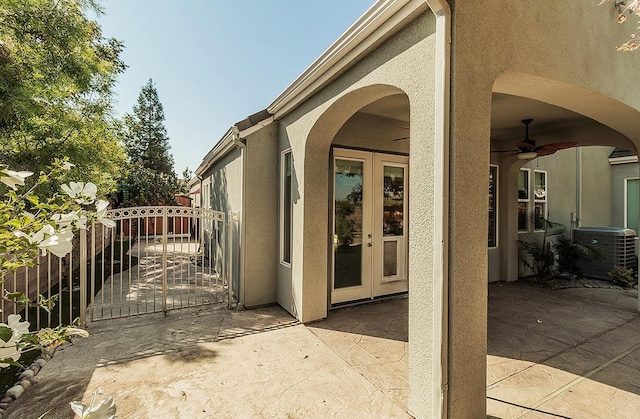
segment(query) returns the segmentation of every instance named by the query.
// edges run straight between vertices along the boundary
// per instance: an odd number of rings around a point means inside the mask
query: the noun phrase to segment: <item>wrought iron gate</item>
[[[90,294],[88,310],[81,310],[81,322],[85,323],[82,315],[86,312],[90,321],[164,311],[207,304],[229,304],[231,291],[226,253],[233,229],[228,229],[223,212],[205,209],[175,206],[122,208],[109,211],[107,216],[118,224],[101,238],[108,243],[100,243],[95,236],[88,237],[91,250],[88,271],[92,277],[79,283],[89,285],[85,292]],[[100,255],[96,257],[96,248],[106,248]],[[81,294],[80,301],[87,301]]]
[[[70,325],[77,317],[82,328],[87,322],[209,304],[229,305],[238,291],[237,272],[233,265],[237,263],[238,215],[205,209],[176,206],[156,206],[115,209],[108,211],[107,217],[117,222],[115,228],[105,228],[98,224],[77,232],[72,252],[61,259],[51,254],[38,258],[32,268],[20,270],[8,276],[0,287],[0,293],[21,291],[35,301],[40,293],[46,298],[57,298],[54,309],[48,311],[34,307],[26,308],[0,298],[0,319],[6,323],[8,314],[19,313],[36,328],[53,327],[63,324]]]

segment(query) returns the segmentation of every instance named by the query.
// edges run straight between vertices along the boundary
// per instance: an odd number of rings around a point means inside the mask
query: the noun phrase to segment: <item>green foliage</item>
[[[541,218],[540,221],[543,225],[544,229],[541,233],[534,233],[529,235],[527,239],[518,240],[519,245],[531,256],[532,260],[531,262],[525,258],[522,259],[523,263],[534,273],[538,282],[541,283],[548,280],[552,277],[556,256],[555,251],[548,237],[550,231],[562,233],[565,229],[564,225],[546,220],[548,219]]]
[[[353,204],[346,200],[341,200],[336,202],[336,231],[335,233],[338,237],[339,245],[347,245],[352,243],[355,229],[355,223],[351,217],[354,212]]]
[[[150,78],[146,85],[142,87],[137,103],[133,108],[133,113],[125,115],[125,142],[130,162],[159,173],[170,175],[174,173],[173,164],[173,158],[169,151],[170,147],[166,129],[164,125],[165,118],[163,108],[152,80]]]
[[[584,244],[562,237],[556,241],[554,246],[558,256],[559,271],[575,275],[581,275],[582,271],[579,266],[579,262],[586,261],[597,260],[601,258],[600,250],[595,246]]]
[[[74,166],[66,160],[55,159],[50,170],[39,175],[31,187],[23,186],[33,173],[27,171],[17,172],[0,163],[0,192],[4,192],[4,200],[0,201],[0,284],[3,277],[21,267],[32,266],[40,252],[43,256],[50,252],[61,258],[71,251],[74,231],[85,228],[90,221],[97,220],[109,228],[115,226],[114,222],[105,218],[108,202],[96,198],[97,188],[95,184],[88,182],[72,182],[61,186],[63,193],[57,193],[45,198],[40,198],[34,195],[37,188],[46,183],[58,181]],[[34,334],[29,332],[29,322],[20,322],[21,316],[13,314],[7,317],[7,324],[0,324],[0,369],[10,365],[19,366],[17,361],[23,352],[36,349],[51,350],[74,335],[87,336],[86,332],[75,327],[61,326],[55,329],[43,329]],[[37,302],[31,302],[27,295],[21,292],[9,292],[5,291],[4,299],[11,300],[19,304],[40,307],[50,313],[58,296],[48,299],[40,294]],[[20,190],[19,186],[26,190]]]
[[[100,186],[112,187],[125,158],[123,149],[119,144],[119,125],[112,117],[112,90],[118,74],[124,71],[126,65],[119,59],[123,46],[119,40],[102,38],[100,26],[94,21],[87,18],[87,12],[101,13],[96,2],[89,0],[0,0],[0,160],[7,164],[37,173],[44,171],[54,158],[68,157],[76,164],[74,179],[91,179]],[[36,192],[41,196],[46,196],[59,189],[57,184],[42,184]]]
[[[613,280],[614,284],[622,286],[626,288],[630,288],[635,282],[633,269],[628,269],[616,266],[612,271],[608,272],[608,276]]]
[[[114,207],[146,206],[151,205],[176,205],[175,194],[180,193],[183,188],[182,184],[173,173],[169,174],[159,173],[145,167],[138,163],[130,165],[124,177],[118,181],[117,189],[117,193],[111,197],[111,202],[115,202]]]

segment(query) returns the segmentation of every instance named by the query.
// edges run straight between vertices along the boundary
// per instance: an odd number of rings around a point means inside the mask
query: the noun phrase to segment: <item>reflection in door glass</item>
[[[384,166],[383,203],[383,236],[403,236],[404,187],[404,168],[400,167]]]
[[[335,159],[335,176],[334,191],[335,195],[334,234],[334,253],[335,257],[334,270],[334,289],[361,285],[362,248],[363,198],[363,162]]]

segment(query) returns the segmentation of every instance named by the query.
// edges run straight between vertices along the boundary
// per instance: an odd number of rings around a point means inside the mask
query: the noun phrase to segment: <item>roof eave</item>
[[[426,7],[426,0],[379,0],[368,10],[341,36],[273,101],[266,109],[276,119],[282,117],[313,94],[325,84],[352,64],[357,57],[379,41],[411,15],[421,8]]]
[[[203,159],[203,161],[195,171],[196,176],[201,176],[217,161],[232,150],[235,148],[234,140],[234,132],[233,127],[230,127],[225,134]]]

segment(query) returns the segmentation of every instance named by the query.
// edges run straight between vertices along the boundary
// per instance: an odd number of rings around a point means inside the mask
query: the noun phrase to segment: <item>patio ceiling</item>
[[[530,136],[535,139],[556,132],[560,135],[567,132],[567,129],[590,126],[598,129],[598,138],[609,137],[618,139],[615,145],[619,145],[620,141],[626,142],[626,139],[620,140],[621,134],[587,117],[560,107],[529,98],[500,93],[494,93],[492,97],[491,128],[491,141],[506,142],[501,148],[509,147],[506,143],[521,140],[524,134],[524,128],[521,121],[525,119],[534,119],[530,129]],[[385,97],[362,108],[359,113],[372,115],[391,119],[400,122],[395,125],[409,127],[410,113],[410,105],[407,97],[402,94]],[[584,145],[593,142],[585,138]]]

